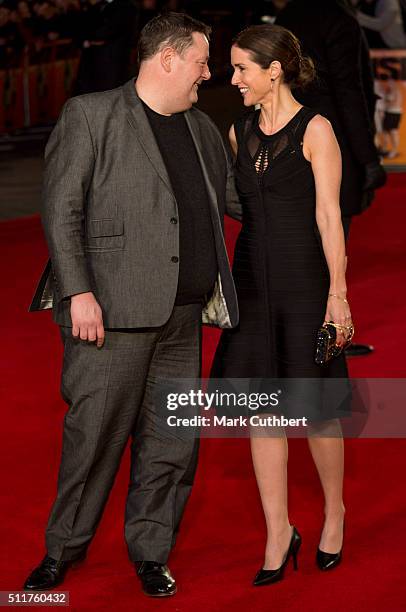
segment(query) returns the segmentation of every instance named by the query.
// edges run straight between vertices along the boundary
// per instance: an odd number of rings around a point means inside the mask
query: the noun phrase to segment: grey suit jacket
[[[171,218],[178,216],[177,205],[164,164],[132,79],[122,87],[110,91],[79,96],[68,100],[46,146],[42,220],[50,253],[50,257],[29,310],[37,310],[53,307],[55,322],[70,326],[70,295],[92,291],[102,309],[104,325],[108,328],[135,328],[161,326],[169,319],[176,297],[179,265],[174,258],[179,257],[179,224],[171,224]],[[218,130],[205,114],[194,108],[184,114],[196,147],[207,189],[214,234],[219,273],[214,292],[203,310],[203,323],[233,328],[238,322],[238,306],[223,237],[223,222],[224,212],[241,221],[242,210],[235,190],[231,164]]]

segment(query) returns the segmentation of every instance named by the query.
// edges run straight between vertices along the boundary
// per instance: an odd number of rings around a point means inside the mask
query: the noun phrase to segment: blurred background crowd
[[[35,57],[51,46],[66,47],[59,54],[114,44],[131,50],[136,45],[137,33],[154,14],[166,9],[184,11],[222,28],[226,33],[234,33],[250,23],[272,20],[289,0],[254,0],[250,2],[242,0],[46,0],[0,0],[0,69],[20,65],[24,51],[28,51]],[[406,20],[406,0],[355,0],[351,3],[356,6],[360,23],[364,28],[371,48],[406,48],[405,26]]]
[[[230,75],[229,51],[233,36],[246,26],[255,23],[272,23],[289,4],[289,0],[0,0],[0,99],[4,100],[0,113],[0,134],[24,127],[48,123],[56,120],[63,103],[68,96],[114,88],[123,84],[137,69],[136,47],[138,35],[144,24],[156,14],[165,10],[183,11],[212,25],[210,69],[212,74],[211,84],[224,82]],[[350,7],[362,27],[370,48],[406,49],[406,0],[336,0]],[[308,0],[309,11],[316,0]]]
[[[39,59],[45,57],[44,50],[56,46],[60,48],[56,55],[60,57],[75,51],[81,51],[96,47],[114,47],[130,50],[136,46],[137,34],[144,24],[156,13],[166,9],[181,10],[195,14],[202,11],[196,6],[201,4],[210,9],[210,4],[215,11],[226,11],[226,5],[231,10],[236,3],[224,2],[206,2],[202,3],[173,0],[166,1],[154,0],[1,0],[0,5],[0,68],[19,67],[23,52],[29,51],[32,58]]]

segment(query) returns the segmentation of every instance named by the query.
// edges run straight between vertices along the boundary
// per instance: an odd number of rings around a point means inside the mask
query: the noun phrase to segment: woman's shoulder
[[[315,109],[305,106],[303,106],[297,114],[297,120],[293,122],[292,128],[294,133],[298,135],[302,138],[305,132],[308,134],[309,132],[317,134],[325,132],[332,129],[330,122]]]
[[[308,150],[310,155],[323,151],[326,155],[326,151],[335,149],[339,151],[337,140],[332,126],[329,120],[320,114],[316,113],[307,124],[302,137],[302,142],[304,143],[304,147]]]
[[[307,133],[316,136],[321,136],[325,135],[330,134],[333,128],[330,122],[327,118],[320,114],[316,111],[312,111],[312,109],[308,109],[310,111],[307,123]]]

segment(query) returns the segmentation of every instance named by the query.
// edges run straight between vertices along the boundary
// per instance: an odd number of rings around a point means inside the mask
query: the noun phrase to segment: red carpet
[[[404,552],[406,548],[404,474],[406,470],[406,441],[400,440],[347,440],[346,445],[346,536],[343,565],[331,574],[321,574],[313,564],[322,520],[322,500],[318,481],[304,440],[290,441],[290,517],[304,537],[297,574],[288,569],[285,581],[264,589],[254,589],[249,584],[262,559],[265,529],[249,455],[248,440],[203,440],[196,484],[170,565],[180,585],[177,597],[164,601],[150,600],[143,596],[127,556],[123,536],[124,501],[128,475],[128,456],[124,462],[101,525],[84,566],[70,573],[63,587],[70,592],[72,610],[183,610],[318,610],[335,611],[404,610],[406,599]],[[0,443],[2,452],[0,590],[19,590],[27,573],[40,559],[43,551],[43,531],[55,489],[60,450],[62,420],[65,408],[58,391],[61,352],[57,329],[51,322],[49,313],[27,314],[27,306],[47,253],[37,217],[0,223],[2,277],[1,322],[2,422]],[[406,343],[406,258],[404,234],[406,177],[395,174],[368,212],[353,223],[349,254],[349,280],[352,309],[357,328],[357,341],[375,344],[375,354],[350,362],[353,377],[405,377],[404,347]],[[204,366],[207,373],[218,334],[212,330],[205,334]],[[231,222],[228,226],[229,243],[239,228]]]

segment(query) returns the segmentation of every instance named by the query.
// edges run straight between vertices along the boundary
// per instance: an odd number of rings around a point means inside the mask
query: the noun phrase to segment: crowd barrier
[[[65,101],[72,93],[79,62],[79,52],[74,49],[70,40],[61,40],[45,44],[38,48],[28,47],[23,51],[20,66],[0,71],[0,133],[12,132],[24,128],[52,123],[56,120]]]

